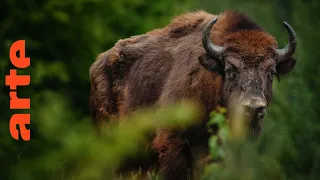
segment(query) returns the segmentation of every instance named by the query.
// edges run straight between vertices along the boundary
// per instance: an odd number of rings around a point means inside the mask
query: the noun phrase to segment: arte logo
[[[18,75],[16,69],[10,69],[10,74],[5,76],[5,85],[10,87],[9,97],[10,97],[10,110],[26,109],[30,109],[30,98],[18,98],[18,86],[26,86],[30,84],[30,75]],[[30,129],[26,129],[26,124],[30,124],[30,114],[15,114],[10,118],[9,128],[11,136],[18,141],[21,134],[22,140],[26,141],[30,141]],[[18,40],[11,45],[9,54],[11,63],[17,68],[26,68],[30,66],[30,58],[25,57],[25,40]],[[19,130],[17,129],[17,125],[19,126]],[[19,58],[18,56],[19,53]]]

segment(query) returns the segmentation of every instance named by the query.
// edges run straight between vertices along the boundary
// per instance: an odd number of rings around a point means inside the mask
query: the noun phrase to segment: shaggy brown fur
[[[202,32],[206,24],[216,16],[202,11],[184,14],[175,18],[169,25],[161,29],[157,29],[145,34],[118,41],[113,48],[99,55],[97,59],[90,68],[91,84],[91,105],[93,122],[99,127],[106,118],[110,122],[116,122],[118,118],[140,107],[156,104],[162,107],[183,99],[190,99],[202,106],[205,113],[203,120],[198,127],[183,133],[176,133],[169,130],[158,130],[153,142],[152,148],[158,155],[158,167],[167,179],[185,179],[192,174],[193,158],[190,154],[190,146],[194,151],[206,149],[208,136],[206,132],[205,123],[211,110],[215,108],[223,97],[223,86],[224,76],[218,73],[209,71],[199,63],[199,58],[208,58],[201,42]],[[215,44],[227,46],[230,53],[241,57],[247,66],[259,66],[259,62],[273,57],[271,49],[278,47],[275,39],[245,15],[232,11],[226,11],[220,15],[211,32],[211,39]]]

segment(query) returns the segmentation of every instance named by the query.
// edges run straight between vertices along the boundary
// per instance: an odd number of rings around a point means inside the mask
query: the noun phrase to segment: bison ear
[[[223,68],[222,64],[218,61],[214,59],[208,55],[206,54],[202,54],[204,55],[199,56],[199,63],[203,66],[208,70],[212,72],[216,72],[220,74],[223,74]]]
[[[276,68],[276,69],[278,76],[286,75],[287,74],[291,72],[295,66],[296,62],[296,60],[292,57],[289,58],[289,59],[279,63]]]

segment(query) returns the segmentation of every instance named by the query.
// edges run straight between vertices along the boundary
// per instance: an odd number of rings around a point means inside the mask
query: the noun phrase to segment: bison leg
[[[192,169],[191,164],[192,166],[191,159],[190,150],[187,145],[185,139],[180,137],[179,136],[169,132],[158,132],[154,140],[152,145],[154,149],[158,154],[158,169],[161,175],[167,180],[177,180],[192,179]]]

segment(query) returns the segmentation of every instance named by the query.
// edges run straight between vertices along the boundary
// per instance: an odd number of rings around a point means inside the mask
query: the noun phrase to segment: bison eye
[[[270,71],[268,74],[268,78],[271,80],[275,79],[274,78],[277,74],[278,73],[274,70]]]
[[[236,71],[235,71],[231,69],[226,69],[225,71],[225,75],[226,79],[230,80],[234,80],[235,79],[237,75]]]

